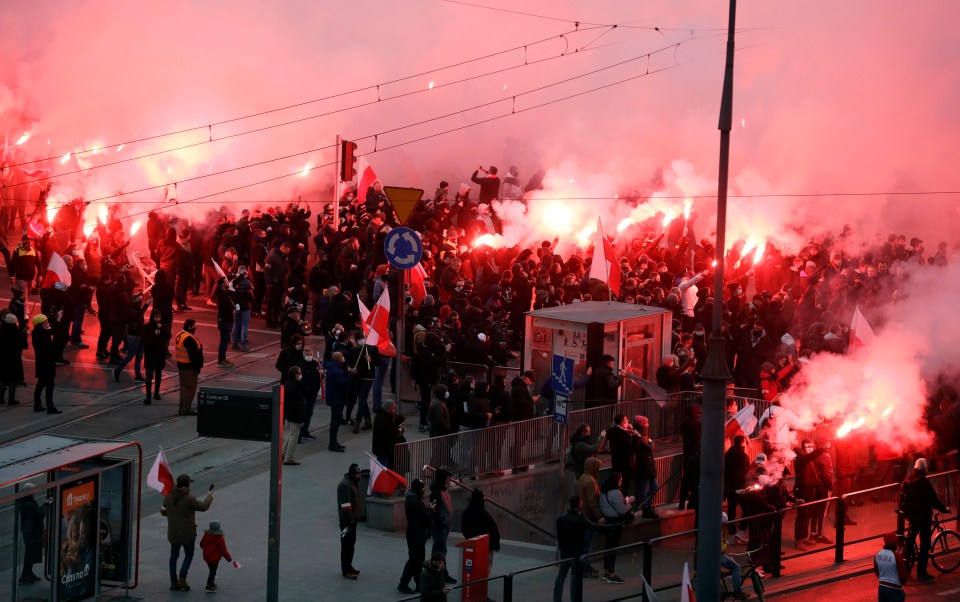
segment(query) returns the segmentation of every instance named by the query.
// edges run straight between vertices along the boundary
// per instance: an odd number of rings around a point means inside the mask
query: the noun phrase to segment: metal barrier
[[[394,456],[397,471],[411,478],[423,478],[423,465],[447,468],[455,476],[462,479],[537,464],[562,461],[569,443],[569,432],[555,422],[551,415],[537,418],[403,443],[396,445]],[[581,423],[590,424],[593,432],[598,433],[612,425],[614,416],[621,413],[631,416],[641,414],[651,419],[651,437],[661,440],[677,437],[687,407],[699,398],[698,394],[678,393],[663,403],[652,399],[631,400],[589,409],[571,411],[568,415],[568,423],[572,428]],[[662,484],[680,465],[680,456],[657,457],[658,481]],[[655,503],[668,503],[676,499],[677,487],[675,483],[658,492]],[[758,401],[743,399],[744,404]]]
[[[454,590],[480,582],[501,585],[504,601],[511,602],[515,599],[545,599],[560,570],[566,566],[567,573],[564,590],[570,590],[570,600],[580,602],[585,599],[610,602],[642,596],[641,575],[658,592],[680,588],[684,562],[695,570],[697,530],[690,530],[605,550],[604,536],[598,533],[594,538],[593,551],[577,559],[564,559],[453,587]],[[843,551],[849,547],[881,538],[883,534],[894,529],[893,507],[899,483],[853,492],[840,497],[821,500],[778,512],[729,521],[736,529],[742,524],[747,531],[763,529],[769,549],[771,564],[778,566],[774,559],[787,560],[823,552],[834,547],[838,552],[825,565],[843,561]],[[835,537],[834,542],[801,551],[781,553],[789,547],[784,544],[784,531],[793,539],[792,523],[798,510],[824,511],[826,526],[833,515],[835,523],[830,531]],[[845,502],[856,498],[890,509],[890,516],[882,516],[872,525],[844,525]],[[604,556],[616,555],[615,569],[628,583],[628,589],[612,589],[600,580],[583,580],[581,567],[588,562],[601,566]],[[954,470],[929,477],[946,505],[957,501],[960,471]],[[420,598],[416,596],[400,599],[411,602]],[[875,552],[875,543],[869,549]]]
[[[495,366],[491,368],[481,364],[473,364],[458,362],[446,362],[445,366],[446,372],[453,371],[462,379],[469,375],[480,381],[491,383],[496,376],[503,375],[508,385],[514,377],[520,374],[519,368],[503,366]],[[401,391],[400,400],[419,402],[420,396],[416,382],[412,379],[411,358],[403,356],[401,360],[403,367],[400,386]]]

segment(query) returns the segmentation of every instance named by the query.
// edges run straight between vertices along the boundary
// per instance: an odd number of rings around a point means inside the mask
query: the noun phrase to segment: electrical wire
[[[249,114],[173,131],[148,136],[118,143],[103,144],[93,148],[71,151],[72,156],[90,153],[105,148],[112,148],[203,130],[209,130],[213,127],[301,107],[366,91],[377,90],[381,87],[405,81],[476,62],[522,50],[526,51],[530,47],[552,41],[567,35],[603,28],[604,25],[582,29],[574,29],[503,50],[393,79],[330,95]],[[9,165],[13,168],[38,162],[60,160],[62,155]],[[204,144],[217,140],[236,136],[224,136],[224,137],[205,141]],[[182,148],[175,148],[163,152],[173,152]],[[474,77],[481,78],[488,74],[482,74]],[[426,91],[418,89],[417,93]],[[475,78],[467,78],[461,82]],[[143,156],[148,157],[158,153]],[[258,131],[270,128],[262,128]],[[197,145],[190,145],[184,148]]]
[[[530,90],[421,121],[358,138],[353,138],[354,141],[369,139],[382,135],[421,125],[508,101],[558,85],[564,84],[645,58],[649,61],[653,55],[677,48],[681,44],[695,41],[690,39],[667,46],[568,78]],[[172,149],[168,149],[126,158],[76,170],[39,177],[14,184],[10,188],[64,177],[167,153],[208,144],[214,140],[205,140]],[[296,124],[330,115],[380,103],[378,100],[342,108],[277,124],[224,136],[216,140],[224,140],[288,125]],[[455,85],[468,81],[568,56],[574,56],[575,52],[562,54],[519,65],[513,66],[435,86],[434,89]],[[194,178],[197,179],[259,165],[269,162],[333,148],[336,145],[328,145],[314,149],[242,167],[215,172]],[[416,90],[384,99],[391,100],[425,92],[429,90]],[[142,189],[123,194],[132,194],[150,189]],[[698,41],[719,35],[697,38]],[[185,182],[190,180],[179,180]]]

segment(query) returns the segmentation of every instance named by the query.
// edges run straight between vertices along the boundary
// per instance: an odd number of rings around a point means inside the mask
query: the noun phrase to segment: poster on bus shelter
[[[73,602],[87,599],[96,596],[98,565],[97,558],[98,508],[97,499],[99,490],[97,476],[91,476],[61,487],[60,514],[60,547],[59,554],[58,599],[63,602]]]
[[[93,468],[112,466],[100,473],[99,504],[99,521],[98,526],[100,569],[99,578],[101,583],[123,584],[128,578],[128,546],[130,545],[128,527],[130,488],[130,464],[112,458],[97,458],[63,467],[57,472],[57,478],[63,478]]]

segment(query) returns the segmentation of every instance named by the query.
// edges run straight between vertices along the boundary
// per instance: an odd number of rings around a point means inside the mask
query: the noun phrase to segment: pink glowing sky
[[[39,0],[12,4],[0,12],[0,118],[12,143],[26,130],[34,136],[22,146],[30,159],[192,127],[376,84],[568,32],[572,24],[435,0],[256,1],[70,2]],[[476,164],[519,165],[524,181],[535,169],[570,165],[579,174],[602,174],[603,187],[638,188],[654,171],[682,158],[705,180],[715,181],[718,141],[716,126],[722,76],[726,3],[713,1],[624,3],[615,1],[477,0],[484,4],[591,23],[660,27],[662,32],[619,27],[568,57],[297,124],[97,171],[91,176],[64,180],[66,187],[84,191],[89,198],[159,184],[330,145],[337,134],[360,137],[515,94],[677,43],[681,47],[652,56],[649,69],[674,68],[572,100],[369,156],[386,183],[434,189],[437,180],[465,181]],[[887,1],[740,2],[731,177],[737,192],[782,192],[960,190],[960,175],[954,166],[960,49],[954,35],[955,2],[931,0],[918,5]],[[958,196],[763,201],[784,221],[814,221],[828,209],[832,223],[855,222],[878,231],[893,228],[935,239],[949,234],[944,214],[956,216]],[[182,185],[183,200],[330,162],[333,153],[327,149]],[[240,203],[300,194],[319,199],[319,190],[332,179],[332,168],[210,199]],[[522,51],[380,87],[385,98],[524,62]],[[374,100],[378,92],[369,90],[291,110],[214,127],[213,138]],[[642,60],[515,100],[518,109],[645,72],[647,61]],[[379,149],[508,112],[510,101],[379,137]],[[531,61],[583,46],[605,30],[598,29],[527,47]],[[125,147],[118,155],[131,156],[207,139],[207,129]],[[161,191],[136,195],[143,203],[162,199]],[[373,140],[362,140],[360,152],[373,151]],[[590,195],[617,191],[588,189]]]

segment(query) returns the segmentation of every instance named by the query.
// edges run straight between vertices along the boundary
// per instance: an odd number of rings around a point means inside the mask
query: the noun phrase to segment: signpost
[[[554,421],[560,424],[567,425],[567,402],[573,390],[574,359],[554,354],[552,357],[551,372],[551,386],[554,392]]]

